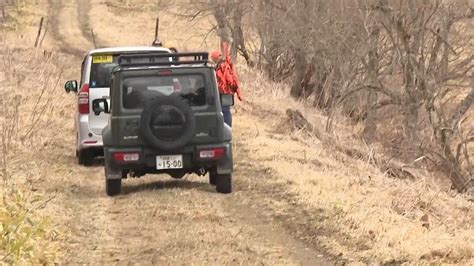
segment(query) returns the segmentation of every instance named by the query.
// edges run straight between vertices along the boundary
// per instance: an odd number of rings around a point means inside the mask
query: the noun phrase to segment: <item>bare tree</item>
[[[458,126],[465,118],[472,103],[472,93],[465,91],[466,84],[473,78],[474,61],[472,31],[463,30],[464,21],[473,19],[473,9],[466,1],[434,0],[342,0],[334,1],[312,0],[259,0],[255,1],[209,0],[205,6],[200,2],[199,10],[210,10],[216,21],[217,32],[224,39],[233,39],[234,56],[239,51],[245,50],[245,33],[242,22],[247,21],[249,26],[247,30],[257,33],[260,46],[257,52],[256,64],[273,80],[288,82],[291,96],[298,99],[312,99],[314,106],[331,115],[339,111],[351,117],[357,122],[364,121],[364,130],[362,136],[367,143],[372,143],[376,138],[383,113],[379,109],[386,108],[398,111],[402,123],[383,127],[403,128],[403,140],[398,147],[406,150],[407,159],[414,159],[421,155],[436,154],[459,191],[463,190],[472,176],[472,169],[467,148],[468,143],[472,142],[471,129]],[[450,101],[452,94],[466,93],[462,103]],[[418,150],[414,148],[422,141],[431,143],[428,149]],[[427,133],[431,127],[432,136]],[[449,105],[455,109],[445,108]]]
[[[251,8],[253,3],[249,1],[225,0],[206,0],[202,1],[192,1],[182,6],[180,16],[184,17],[190,20],[196,20],[211,16],[213,17],[216,23],[211,30],[215,30],[220,39],[231,44],[231,54],[234,61],[237,61],[237,54],[241,54],[249,65],[254,65],[254,64],[246,45],[242,21]]]

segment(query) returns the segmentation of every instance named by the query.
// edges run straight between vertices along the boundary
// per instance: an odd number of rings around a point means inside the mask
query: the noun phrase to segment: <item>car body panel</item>
[[[220,123],[223,123],[223,116],[220,104],[215,104],[219,96],[216,90],[209,90],[207,101],[212,103],[191,108],[195,111],[196,125],[196,133],[190,144],[196,144],[218,142],[223,142],[223,128],[216,126]],[[112,106],[111,114],[113,119],[118,117],[117,122],[112,124],[119,127],[115,129],[119,136],[116,145],[127,147],[141,144],[144,140],[140,136],[138,129],[138,122],[141,115],[141,110],[132,110],[124,109],[122,105]],[[190,67],[186,68],[174,68],[173,70],[176,75],[182,75],[183,73],[192,74],[201,74],[205,76],[206,87],[211,87],[214,81],[212,77],[210,68],[206,67]],[[117,79],[122,79],[130,76],[129,72],[125,76],[121,73],[117,73]],[[123,101],[122,94],[116,96],[122,104]],[[135,72],[134,75],[144,75],[143,71]],[[154,71],[147,69],[144,71],[154,73]],[[127,72],[133,71],[129,69],[128,68]],[[209,131],[210,127],[214,130]]]

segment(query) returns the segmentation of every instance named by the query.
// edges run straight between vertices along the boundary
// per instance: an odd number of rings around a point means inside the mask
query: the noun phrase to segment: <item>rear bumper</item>
[[[190,173],[202,168],[207,169],[216,169],[218,174],[231,174],[233,171],[233,166],[232,143],[224,143],[226,144],[206,145],[199,145],[195,147],[166,153],[155,150],[143,148],[118,148],[104,147],[105,159],[114,167],[122,170],[139,171],[144,171],[147,173],[167,173],[181,171]],[[160,155],[183,155],[183,168],[179,169],[156,170],[156,156]],[[217,160],[209,159],[200,159],[197,155],[199,150],[212,149],[211,148],[224,147],[226,152],[224,156]],[[115,161],[114,156],[115,153],[139,153],[140,155],[138,161],[128,162],[121,162]]]

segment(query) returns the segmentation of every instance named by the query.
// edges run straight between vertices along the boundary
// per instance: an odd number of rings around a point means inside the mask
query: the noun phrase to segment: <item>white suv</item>
[[[78,110],[75,121],[76,131],[76,156],[80,165],[90,165],[95,157],[103,155],[102,129],[108,124],[109,114],[104,113],[94,114],[93,109],[94,100],[99,99],[109,99],[111,71],[118,65],[118,56],[126,54],[143,54],[151,52],[155,53],[159,52],[168,53],[172,53],[169,49],[162,47],[116,47],[91,50],[85,55],[82,63],[80,84],[75,80],[66,81],[65,88],[66,92],[75,92],[77,96]]]

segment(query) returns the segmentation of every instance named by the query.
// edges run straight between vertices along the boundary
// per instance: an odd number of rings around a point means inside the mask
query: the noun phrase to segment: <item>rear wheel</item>
[[[212,185],[216,185],[216,184],[218,177],[216,172],[212,172],[212,170],[209,174],[209,183]]]
[[[106,194],[109,196],[115,196],[120,194],[121,192],[121,184],[122,180],[120,179],[106,179]]]
[[[106,157],[105,164],[105,178],[106,194],[109,196],[115,196],[120,194],[121,192],[122,179],[124,176],[124,171],[114,168],[110,165],[109,160],[108,161]]]
[[[94,158],[94,154],[89,150],[80,150],[78,151],[77,152],[77,157],[78,163],[79,165],[88,166],[92,165],[93,160]]]
[[[232,191],[232,175],[230,174],[220,174],[222,175],[218,175],[214,176],[216,177],[215,184],[216,182],[216,190],[218,193],[227,194],[231,193]]]

